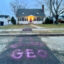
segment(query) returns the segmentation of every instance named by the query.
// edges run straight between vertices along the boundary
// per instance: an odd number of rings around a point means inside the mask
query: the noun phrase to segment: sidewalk
[[[53,30],[51,31],[58,30],[64,30],[64,28],[42,28],[38,27],[40,28],[33,28],[32,31],[36,30],[37,31],[48,31]],[[22,31],[24,29],[0,29],[0,32],[6,31],[10,32],[11,31]]]
[[[32,24],[31,26],[36,28],[39,29],[45,29],[45,27],[40,27]]]
[[[56,33],[48,34],[50,33],[46,34],[34,33],[0,33],[0,36],[64,36],[64,33],[60,34],[61,33]]]
[[[21,29],[0,29],[0,35],[25,35],[23,34],[28,35],[57,35],[55,34],[59,35],[58,34],[62,36],[63,34],[64,36],[64,28],[49,28],[41,27],[34,25],[30,25],[35,28],[26,27]],[[31,31],[30,32],[30,30],[31,30]]]
[[[0,32],[2,32],[9,31],[7,32],[14,31],[22,31],[22,29],[0,29]]]

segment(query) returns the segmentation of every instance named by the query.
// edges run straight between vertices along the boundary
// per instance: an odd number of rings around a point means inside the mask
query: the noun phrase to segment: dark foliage
[[[53,24],[53,19],[46,18],[44,24]]]
[[[11,23],[15,25],[16,25],[16,20],[13,16],[11,19]]]

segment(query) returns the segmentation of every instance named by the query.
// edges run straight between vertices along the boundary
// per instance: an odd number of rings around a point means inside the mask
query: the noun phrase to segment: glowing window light
[[[36,16],[28,16],[28,21],[32,20],[33,22],[35,18],[35,17]]]

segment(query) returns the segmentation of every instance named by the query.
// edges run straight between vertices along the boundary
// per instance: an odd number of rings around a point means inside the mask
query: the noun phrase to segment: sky
[[[13,12],[12,11],[10,3],[14,1],[15,0],[0,0],[0,15],[3,14],[3,15],[7,15],[14,16]],[[26,8],[42,8],[41,4],[36,0],[21,0],[23,4],[26,3]],[[46,15],[48,16],[49,13],[46,9],[44,2],[44,0],[41,1],[43,1],[42,4],[44,4],[45,12]],[[64,4],[64,3],[63,2],[63,4]],[[63,1],[64,1],[64,0],[63,0]]]
[[[10,0],[0,0],[0,14],[9,14],[10,16],[11,12],[10,5],[9,3],[12,1]]]
[[[14,14],[13,15],[10,3],[11,2],[14,0],[0,0],[0,16],[1,14],[6,15],[4,14],[8,15],[13,16]],[[42,8],[41,5],[36,1],[38,0],[22,0],[22,2],[25,2],[27,6],[25,7],[30,8]],[[44,4],[44,3],[43,2],[43,4]]]

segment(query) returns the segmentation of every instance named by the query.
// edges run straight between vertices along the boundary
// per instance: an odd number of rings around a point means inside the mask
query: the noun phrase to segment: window
[[[18,21],[21,21],[22,19],[23,18],[18,18]]]
[[[19,19],[18,17],[18,21],[21,21]]]
[[[28,21],[28,18],[25,20]]]
[[[24,17],[22,17],[22,21],[24,21]]]
[[[34,22],[35,21],[38,19],[34,18]]]
[[[40,17],[37,17],[37,21],[40,21]]]
[[[20,20],[21,22],[21,17]]]
[[[26,17],[24,20],[26,21]]]

